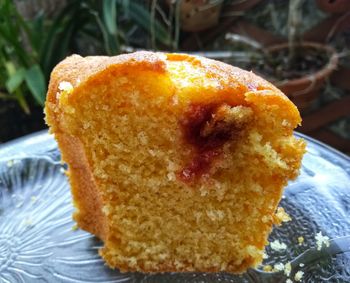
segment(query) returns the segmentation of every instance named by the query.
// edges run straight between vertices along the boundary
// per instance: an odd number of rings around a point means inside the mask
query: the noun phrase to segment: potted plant
[[[350,1],[348,0],[316,0],[318,7],[322,10],[328,13],[333,13],[335,14],[348,12],[350,9]]]
[[[204,30],[216,25],[218,23],[221,10],[224,0],[186,0],[182,1],[170,0],[166,0],[171,9],[175,6],[176,11],[179,16],[180,24],[182,30],[190,32],[196,32]]]
[[[244,14],[245,11],[251,8],[262,0],[236,0],[232,1],[216,0],[185,0],[180,2],[180,8],[179,6],[180,13],[180,17],[181,29],[185,31],[192,32],[197,32],[205,30],[214,26],[218,24],[222,9],[225,10],[223,15],[224,17],[233,16],[238,16]],[[178,2],[176,1],[168,0],[169,4]]]
[[[317,97],[320,90],[332,72],[336,69],[338,60],[337,52],[330,46],[318,43],[308,42],[302,41],[301,31],[302,17],[302,8],[303,0],[295,0],[289,1],[288,20],[287,26],[288,28],[288,42],[268,47],[264,62],[255,70],[268,76],[299,108],[302,111],[306,111]]]
[[[231,62],[245,68],[260,74],[270,80],[286,94],[298,107],[302,111],[307,111],[316,99],[322,87],[337,66],[338,60],[337,52],[330,46],[323,44],[303,41],[301,32],[302,26],[302,10],[303,0],[289,0],[287,29],[288,37],[286,42],[271,45],[267,47],[263,46],[263,42],[256,41],[256,39],[247,37],[243,35],[229,34],[225,37],[236,46],[244,44],[246,47],[244,52],[232,53],[233,59],[226,58],[226,61]]]

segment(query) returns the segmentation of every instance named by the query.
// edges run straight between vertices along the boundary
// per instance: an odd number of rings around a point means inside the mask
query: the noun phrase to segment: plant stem
[[[150,25],[151,43],[151,48],[152,50],[156,50],[157,49],[156,45],[155,32],[155,16],[156,12],[157,0],[152,0],[151,4],[150,21]]]
[[[294,62],[296,55],[296,49],[297,47],[300,43],[301,38],[300,37],[300,28],[302,20],[301,18],[302,12],[302,8],[303,0],[289,0],[288,22],[288,38],[289,52],[288,61],[290,65]]]
[[[179,47],[179,43],[180,25],[180,12],[181,4],[182,0],[179,0],[175,2],[175,28],[174,43],[173,48],[176,52],[177,51]]]

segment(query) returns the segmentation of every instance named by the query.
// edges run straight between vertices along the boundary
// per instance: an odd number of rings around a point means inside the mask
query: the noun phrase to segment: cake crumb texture
[[[302,122],[296,106],[274,86],[252,73],[213,60],[181,54],[138,52],[114,57],[82,57],[74,55],[61,62],[52,72],[45,110],[47,123],[59,144],[63,159],[68,165],[68,172],[75,208],[74,218],[79,227],[96,235],[105,242],[100,253],[110,267],[126,271],[157,272],[173,271],[242,272],[261,263],[267,238],[273,226],[287,217],[280,211],[276,217],[277,207],[288,180],[296,178],[305,148],[304,141],[293,136],[293,129]]]

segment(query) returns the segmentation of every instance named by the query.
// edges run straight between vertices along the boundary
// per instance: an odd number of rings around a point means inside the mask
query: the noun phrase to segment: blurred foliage
[[[244,18],[250,22],[277,35],[284,37],[288,37],[288,32],[289,26],[285,23],[287,23],[288,13],[288,1],[284,0],[266,0],[261,2],[257,5],[249,10],[244,14]],[[302,24],[300,27],[300,32],[303,33],[327,17],[327,14],[318,9],[315,1],[304,0],[302,4],[301,12],[303,16],[302,19]]]
[[[42,24],[40,17],[30,24],[26,23],[18,13],[12,1],[5,0],[0,3],[0,12],[1,16],[0,25],[0,68],[2,77],[1,84],[1,96],[4,98],[16,99],[27,114],[29,109],[25,96],[25,88],[29,89],[36,100],[40,103],[44,103],[43,94],[45,91],[45,82],[43,72],[39,63],[40,59],[39,49],[40,41],[38,34],[34,32],[34,27],[39,29]],[[24,35],[33,47],[30,52],[26,51],[23,46]],[[4,87],[7,91],[8,95],[3,91]]]
[[[30,112],[31,105],[35,103],[42,106],[45,100],[46,88],[52,68],[61,60],[68,55],[75,53],[83,55],[112,55],[137,49],[168,50],[174,51],[179,50],[180,31],[180,20],[179,14],[181,1],[133,0],[71,0],[59,11],[53,16],[48,17],[44,11],[38,11],[34,18],[26,19],[16,10],[15,0],[0,0],[0,77],[0,98],[16,100],[26,113]],[[256,6],[241,14],[236,14],[225,7],[242,2],[242,0],[225,0],[221,18],[234,17],[241,17],[254,24],[272,32],[287,37],[289,27],[287,23],[288,13],[287,0],[268,0],[262,1]],[[263,46],[252,39],[243,36],[235,35],[235,37],[215,40],[208,46],[204,46],[204,50],[213,50],[230,51],[227,62],[244,67],[254,64],[265,64],[271,57]],[[304,0],[302,4],[302,22],[299,34],[313,26],[327,16],[315,7],[315,1],[308,1]],[[200,42],[202,34],[195,34],[196,41]],[[210,0],[213,5],[222,1]]]
[[[178,21],[175,15],[177,4],[171,5],[169,13],[165,14],[157,1],[151,1],[150,7],[147,1],[109,0],[100,1],[96,0],[72,0],[53,18],[48,18],[43,11],[39,11],[33,19],[25,19],[18,13],[15,3],[11,0],[1,0],[0,5],[0,73],[1,77],[0,84],[0,99],[15,99],[26,113],[30,112],[29,104],[33,102],[42,106],[45,100],[46,90],[51,70],[61,60],[69,54],[78,53],[83,55],[96,54],[103,54],[112,55],[120,53],[125,46],[141,47],[150,49],[165,48],[171,50],[177,49],[179,32]]]

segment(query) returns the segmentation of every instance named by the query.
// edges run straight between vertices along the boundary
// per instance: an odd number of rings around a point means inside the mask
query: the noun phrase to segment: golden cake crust
[[[96,56],[82,57],[78,55],[73,55],[68,57],[56,66],[51,75],[46,104],[46,109],[53,110],[57,104],[57,95],[58,87],[60,82],[68,82],[72,85],[74,89],[88,80],[100,78],[102,81],[104,78],[104,74],[113,68],[124,70],[136,69],[147,70],[162,73],[166,73],[167,69],[167,61],[189,62],[195,69],[201,69],[208,79],[216,81],[218,86],[222,89],[222,95],[234,88],[241,88],[245,92],[254,91],[260,99],[265,99],[282,106],[287,112],[289,118],[295,126],[301,123],[301,118],[298,110],[294,104],[278,89],[273,85],[252,72],[245,71],[236,67],[206,58],[192,56],[185,54],[169,54],[141,51],[135,53],[119,55],[114,57],[100,56]],[[271,92],[266,92],[266,90],[271,90]]]
[[[148,69],[157,72],[165,72],[165,62],[158,56],[154,53],[148,52],[137,52],[137,53],[121,55],[112,57],[102,56],[96,56],[82,57],[78,55],[73,55],[68,57],[57,65],[52,72],[51,75],[49,87],[47,95],[47,102],[56,103],[56,95],[58,88],[60,82],[69,82],[74,88],[83,83],[87,80],[114,66],[125,68],[135,68]]]

